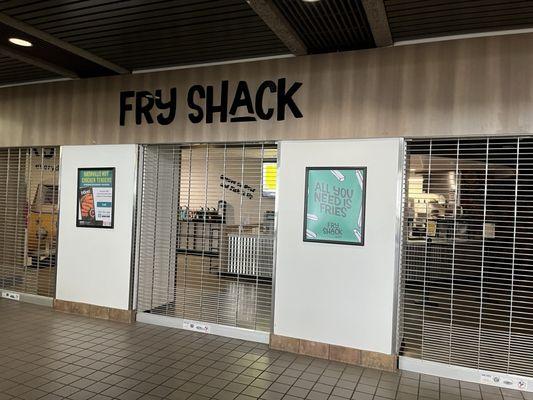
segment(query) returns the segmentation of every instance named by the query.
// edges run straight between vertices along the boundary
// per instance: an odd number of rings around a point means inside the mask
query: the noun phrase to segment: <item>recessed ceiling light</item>
[[[303,0],[301,1],[311,3],[321,1],[319,0]]]
[[[33,44],[30,42],[29,41],[18,38],[9,38],[9,42],[10,42],[16,45],[24,47],[31,47]]]

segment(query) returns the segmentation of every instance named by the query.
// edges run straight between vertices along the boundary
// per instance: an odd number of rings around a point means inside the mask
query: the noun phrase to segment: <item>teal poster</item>
[[[364,245],[365,190],[366,186],[366,167],[310,167],[306,168],[304,231],[304,241],[356,245]]]

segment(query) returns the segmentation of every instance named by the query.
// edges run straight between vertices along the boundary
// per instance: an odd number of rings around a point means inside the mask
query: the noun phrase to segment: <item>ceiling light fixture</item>
[[[302,0],[303,2],[312,3],[320,1],[321,0]]]
[[[32,47],[33,45],[32,43],[26,40],[18,38],[9,38],[9,42],[10,42],[13,44],[24,47]]]

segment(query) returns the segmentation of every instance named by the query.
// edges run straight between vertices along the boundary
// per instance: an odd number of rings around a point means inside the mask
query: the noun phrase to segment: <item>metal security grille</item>
[[[54,147],[40,148],[14,148],[0,149],[0,289],[51,297],[55,296],[56,257],[57,243],[58,199],[59,149]]]
[[[400,354],[409,357],[484,370],[528,376],[533,376],[533,228],[533,139],[528,137],[516,138],[418,140],[407,142],[407,156],[403,232],[401,289]]]
[[[148,145],[143,147],[142,189],[139,216],[138,263],[139,267],[137,309],[147,313],[268,332],[271,324],[271,310],[277,149],[275,144],[255,144],[159,145]]]

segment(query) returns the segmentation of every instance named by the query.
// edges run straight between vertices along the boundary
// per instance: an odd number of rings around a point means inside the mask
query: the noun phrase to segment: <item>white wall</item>
[[[79,302],[121,309],[128,309],[129,304],[132,239],[133,208],[136,183],[137,157],[137,145],[88,145],[86,146],[65,146],[61,148],[60,183],[60,214],[58,248],[58,262],[56,299]],[[83,167],[116,167],[115,188],[114,229],[81,228],[76,227],[77,193],[77,169]]]
[[[398,230],[399,176],[399,162],[401,143],[399,139],[368,140],[316,141],[290,141],[281,143],[278,198],[278,226],[275,289],[274,334],[390,354],[394,340],[396,304],[396,234]],[[367,166],[365,246],[354,246],[303,242],[304,187],[305,169],[309,166]]]

